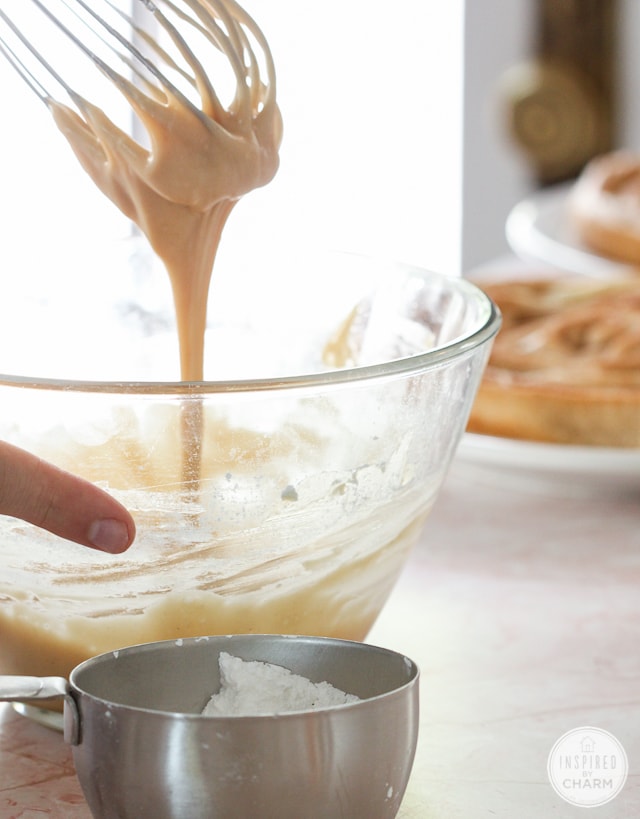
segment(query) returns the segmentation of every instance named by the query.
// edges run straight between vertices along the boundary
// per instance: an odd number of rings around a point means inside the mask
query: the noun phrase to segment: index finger
[[[116,554],[125,551],[131,544],[135,536],[135,524],[131,515],[117,500],[91,482],[63,470],[19,448],[0,441],[0,513],[22,519],[68,540],[103,551]]]

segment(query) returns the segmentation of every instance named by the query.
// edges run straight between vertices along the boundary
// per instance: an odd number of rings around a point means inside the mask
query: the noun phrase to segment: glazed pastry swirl
[[[587,281],[583,279],[540,279],[532,281],[513,281],[484,286],[485,290],[503,312],[503,326],[496,340],[472,410],[468,427],[470,431],[499,436],[569,444],[626,447],[640,447],[640,283],[632,279],[610,283]]]
[[[595,158],[588,164],[571,190],[568,201],[568,215],[577,235],[588,248],[599,254],[633,265],[640,265],[640,156],[629,152],[618,151]]]
[[[521,286],[520,295],[530,294],[530,299],[524,300],[520,311],[514,314],[514,303],[502,303],[502,311],[506,313],[505,326],[495,343],[490,365],[491,369],[510,373],[512,378],[530,381],[582,385],[586,387],[640,386],[640,286],[604,288],[598,293],[594,287],[588,289],[588,297],[581,288],[572,293],[568,289],[553,299],[540,300],[535,297],[550,291],[535,284],[530,287]]]

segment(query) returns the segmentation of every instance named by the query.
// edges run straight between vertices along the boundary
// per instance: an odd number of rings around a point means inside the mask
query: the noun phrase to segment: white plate
[[[550,490],[554,493],[570,496],[588,494],[613,496],[640,493],[640,449],[623,449],[599,447],[572,446],[531,442],[470,433],[465,433],[458,448],[455,463],[466,469],[473,468],[515,487]]]
[[[638,276],[637,269],[593,253],[578,238],[568,222],[567,200],[570,189],[570,184],[539,191],[516,205],[509,214],[506,223],[506,234],[508,242],[515,253],[527,261],[541,262],[575,274],[601,278]]]

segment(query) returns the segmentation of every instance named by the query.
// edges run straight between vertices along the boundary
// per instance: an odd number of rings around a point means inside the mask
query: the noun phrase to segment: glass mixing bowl
[[[135,296],[123,298],[119,277],[108,294],[103,275],[77,286],[74,304],[60,279],[45,298],[43,283],[20,294],[25,306],[4,303],[0,344],[0,396],[0,437],[101,485],[133,511],[138,537],[128,552],[115,557],[75,545],[13,518],[0,519],[0,674],[67,675],[78,662],[101,652],[142,642],[212,634],[265,632],[305,634],[362,640],[380,612],[436,498],[464,427],[500,319],[491,301],[471,283],[406,267],[345,256],[326,261],[307,259],[288,276],[284,266],[268,278],[241,271],[215,279],[215,301],[207,341],[211,378],[199,384],[174,381],[177,352],[170,311],[158,293],[165,286],[137,269]],[[348,363],[342,370],[328,366],[318,351],[329,349]],[[119,263],[103,258],[95,262],[116,271]],[[126,269],[136,257],[127,250]]]

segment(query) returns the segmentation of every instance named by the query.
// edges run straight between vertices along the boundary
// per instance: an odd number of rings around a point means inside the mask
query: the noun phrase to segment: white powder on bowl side
[[[219,660],[221,683],[220,691],[212,696],[202,712],[206,716],[248,716],[277,714],[294,711],[315,710],[359,701],[357,696],[343,692],[327,682],[314,683],[304,677],[294,674],[287,668],[259,661],[246,661],[222,651]]]

